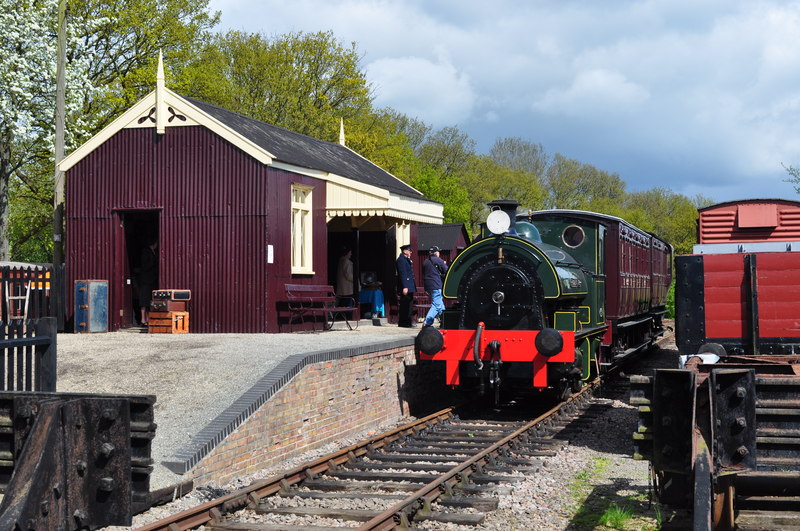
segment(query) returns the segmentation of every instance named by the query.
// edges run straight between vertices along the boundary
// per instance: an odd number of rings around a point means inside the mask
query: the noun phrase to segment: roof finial
[[[156,84],[156,130],[157,134],[165,134],[165,115],[166,113],[163,107],[165,87],[165,79],[162,50],[159,50]]]
[[[340,126],[339,141],[340,145],[345,146],[345,136],[343,118],[340,118]]]

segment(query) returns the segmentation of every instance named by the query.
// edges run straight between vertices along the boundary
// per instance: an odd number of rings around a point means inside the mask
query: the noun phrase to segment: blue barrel
[[[108,332],[108,280],[75,280],[75,333],[96,332]]]

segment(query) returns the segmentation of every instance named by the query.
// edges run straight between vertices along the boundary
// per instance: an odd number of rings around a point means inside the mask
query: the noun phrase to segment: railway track
[[[573,396],[530,421],[515,421],[491,419],[467,420],[458,417],[452,407],[295,468],[283,474],[259,481],[237,491],[140,528],[144,531],[193,529],[200,526],[213,531],[258,530],[328,529],[344,525],[366,529],[388,530],[426,521],[447,522],[466,525],[480,525],[486,513],[498,507],[498,496],[529,474],[535,473],[546,459],[567,443],[558,435],[581,425],[580,415],[592,416],[592,411],[604,405],[594,397],[601,382],[595,380]]]
[[[383,530],[424,525],[426,521],[471,525],[480,524],[487,513],[495,509],[501,495],[510,493],[513,484],[534,473],[578,432],[609,408],[612,400],[627,400],[629,390],[627,378],[616,377],[619,370],[632,366],[633,360],[627,360],[598,379],[590,382],[566,401],[555,405],[532,420],[502,420],[482,414],[478,420],[459,418],[454,408],[448,408],[267,479],[258,481],[237,491],[141,527],[140,531],[204,529],[217,531],[260,530],[340,529],[344,527]]]

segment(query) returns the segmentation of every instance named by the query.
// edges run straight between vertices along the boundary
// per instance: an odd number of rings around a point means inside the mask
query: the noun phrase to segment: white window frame
[[[291,188],[291,270],[292,274],[314,274],[313,267],[313,234],[312,211],[312,187],[297,184],[293,184]]]

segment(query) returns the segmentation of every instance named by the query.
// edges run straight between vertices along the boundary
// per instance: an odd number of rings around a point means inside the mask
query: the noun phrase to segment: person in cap
[[[403,327],[413,327],[417,326],[412,322],[412,307],[413,295],[416,290],[416,285],[411,257],[412,250],[410,245],[404,245],[400,247],[401,252],[396,262],[396,266],[398,277],[399,305],[398,326]]]
[[[448,269],[446,262],[440,258],[440,250],[438,246],[432,246],[429,250],[429,257],[423,264],[423,284],[426,291],[430,294],[431,300],[431,306],[425,318],[424,326],[432,326],[436,317],[441,319],[441,315],[445,308],[442,296],[443,281]]]

